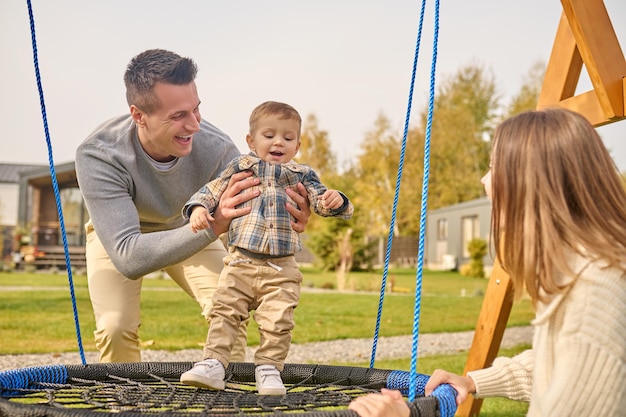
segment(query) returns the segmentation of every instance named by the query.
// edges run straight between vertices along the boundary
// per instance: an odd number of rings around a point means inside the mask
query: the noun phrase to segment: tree
[[[337,175],[336,157],[332,151],[327,131],[319,129],[315,115],[310,114],[306,119],[303,125],[301,137],[301,145],[296,159],[300,163],[308,165],[312,167],[318,175],[323,183],[330,187],[329,180],[331,183]],[[311,216],[307,227],[307,231],[315,230],[320,221],[319,216]]]
[[[390,219],[395,191],[397,174],[400,152],[401,142],[391,130],[389,120],[381,113],[376,120],[373,129],[367,133],[360,147],[361,151],[356,163],[351,172],[354,178],[358,178],[356,193],[354,199],[355,205],[364,210],[363,216],[369,225],[368,229],[369,235],[380,236],[388,234]],[[399,230],[395,230],[393,234],[397,234]]]
[[[307,247],[315,256],[320,267],[325,270],[337,269],[338,277],[338,286],[341,286],[349,269],[356,268],[369,267],[371,256],[365,252],[365,230],[363,221],[359,221],[360,207],[356,201],[355,174],[349,166],[347,173],[339,175],[336,168],[336,158],[331,149],[328,134],[317,126],[317,120],[314,115],[309,115],[303,128],[302,141],[298,161],[313,167],[327,187],[339,190],[346,194],[356,208],[351,220],[331,218],[322,219],[317,216],[312,216],[307,226]]]
[[[306,119],[303,125],[301,137],[301,145],[297,158],[298,162],[309,165],[315,169],[319,176],[323,179],[336,175],[337,171],[337,159],[332,151],[327,131],[319,129],[316,116],[311,113]]]
[[[332,270],[337,270],[338,286],[341,286],[341,281],[345,282],[345,271],[350,270],[371,270],[373,255],[372,248],[373,243],[367,241],[366,229],[362,229],[360,222],[353,223],[354,217],[350,220],[332,218],[324,219],[315,230],[310,232],[307,247],[316,255],[316,265],[325,271]],[[347,235],[349,242],[345,242]]]
[[[339,263],[337,270],[337,288],[341,291],[345,289],[346,279],[348,273],[351,269],[353,264],[353,246],[351,241],[352,229],[348,227],[345,231],[344,235],[339,237],[337,247],[338,247]]]
[[[480,179],[488,169],[493,130],[503,115],[535,108],[543,76],[542,65],[538,63],[531,68],[523,86],[507,108],[503,112],[493,75],[480,66],[472,64],[463,67],[440,83],[435,100],[430,142],[428,200],[429,210],[479,198],[485,194]],[[309,248],[316,247],[315,252],[325,268],[337,268],[340,264],[337,238],[345,235],[348,226],[353,230],[350,241],[353,246],[353,268],[368,264],[371,248],[362,242],[365,237],[384,237],[388,236],[395,193],[402,141],[402,137],[392,130],[389,120],[381,113],[375,121],[372,130],[366,133],[355,162],[346,168],[342,176],[335,171],[336,160],[330,151],[326,132],[319,130],[315,117],[308,117],[305,130],[306,143],[300,153],[309,164],[326,166],[323,181],[328,185],[346,192],[355,205],[355,216],[348,222],[323,222],[310,229],[317,235],[310,241]],[[420,214],[424,173],[424,143],[428,108],[424,107],[419,116],[420,125],[411,127],[408,132],[400,191],[393,235],[418,235],[420,227]]]
[[[435,100],[431,135],[429,195],[429,210],[477,198],[483,195],[483,189],[480,183],[480,179],[488,169],[490,146],[489,141],[497,119],[499,101],[493,76],[489,74],[480,66],[470,65],[460,69],[455,75],[443,81],[438,90]],[[422,115],[422,125],[419,136],[424,136],[427,113],[425,109]]]

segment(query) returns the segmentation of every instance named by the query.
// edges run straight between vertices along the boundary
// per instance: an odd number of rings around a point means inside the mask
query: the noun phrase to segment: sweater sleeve
[[[220,199],[227,187],[230,180],[231,176],[238,172],[237,158],[234,158],[222,172],[219,177],[211,181],[205,185],[192,196],[185,204],[182,209],[182,215],[184,219],[189,219],[191,215],[191,211],[194,206],[200,205],[207,209],[211,213],[213,213],[217,207]]]
[[[176,175],[159,172],[151,167],[148,162],[142,162],[139,145],[134,144],[132,122],[126,117],[103,125],[79,146],[76,153],[76,169],[79,185],[90,216],[90,221],[116,269],[127,278],[136,279],[146,274],[183,261],[217,239],[212,230],[207,228],[203,233],[194,233],[179,214],[184,203],[211,175],[198,175],[203,166],[209,166],[218,172],[225,167],[227,162],[238,154],[235,146],[225,135],[212,128],[203,138],[213,146],[210,153],[204,152],[199,143],[194,144],[195,154],[184,157],[174,170]]]
[[[471,371],[467,374],[474,382],[476,386],[476,393],[473,395],[477,398],[482,398],[499,396],[517,400],[529,401],[531,393],[533,362],[532,350],[527,350],[512,358],[502,357],[496,358],[492,366],[481,370]]]

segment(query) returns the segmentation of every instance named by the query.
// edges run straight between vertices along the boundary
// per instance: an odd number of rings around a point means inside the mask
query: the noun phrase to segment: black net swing
[[[412,416],[435,417],[452,417],[456,411],[456,391],[448,385],[439,386],[429,397],[424,396],[424,388],[429,376],[415,373],[415,363],[417,355],[417,330],[419,326],[419,308],[427,194],[430,132],[434,99],[434,71],[436,66],[439,2],[435,0],[435,29],[428,120],[425,143],[425,172],[423,188],[414,327],[413,360],[410,372],[374,368],[375,352],[390,253],[398,195],[406,142],[414,81],[426,0],[423,0],[403,142],[382,284],[378,318],[370,368],[319,365],[287,364],[281,374],[288,393],[282,396],[258,396],[255,387],[255,366],[251,363],[231,363],[226,370],[226,389],[222,391],[211,391],[181,384],[179,375],[193,367],[193,362],[151,362],[104,364],[86,364],[81,342],[79,326],[75,307],[75,318],[82,365],[60,365],[33,367],[0,372],[0,417],[91,416],[112,413],[123,416],[265,416],[274,415],[323,416],[357,416],[346,407],[356,397],[385,388],[397,389],[407,396]],[[49,153],[52,183],[56,198],[65,252],[71,295],[74,303],[72,275],[62,213],[53,162],[37,59],[34,24],[31,3],[27,0],[31,27],[35,68]]]
[[[354,367],[294,364],[286,364],[281,374],[288,391],[285,396],[259,396],[254,389],[254,363],[231,363],[227,370],[227,385],[225,391],[212,391],[179,384],[180,375],[192,367],[192,362],[143,362],[119,364],[60,365],[28,368],[0,373],[0,416],[23,417],[40,416],[92,416],[107,412],[125,416],[262,416],[292,414],[299,416],[357,416],[346,407],[353,398],[385,387],[399,389],[407,394],[410,380],[408,372]],[[432,396],[416,398],[411,404],[414,416],[432,417],[439,416],[452,416],[456,410],[454,390],[448,386],[440,386]],[[422,393],[428,376],[418,374],[419,389]]]

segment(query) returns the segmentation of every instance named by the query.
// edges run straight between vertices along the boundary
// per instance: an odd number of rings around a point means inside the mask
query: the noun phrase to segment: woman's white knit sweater
[[[533,348],[512,358],[497,358],[491,367],[467,373],[476,383],[476,398],[499,396],[530,402],[528,416],[626,416],[626,277],[623,271],[604,268],[600,262],[592,262],[577,256],[573,263],[575,271],[579,271],[572,286],[564,293],[550,298],[547,302],[539,303],[534,324]],[[572,277],[563,277],[563,282],[567,282]]]

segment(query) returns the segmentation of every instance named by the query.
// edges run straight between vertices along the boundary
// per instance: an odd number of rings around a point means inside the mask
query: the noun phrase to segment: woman
[[[439,370],[434,372],[425,388],[427,396],[440,384],[449,383],[458,391],[457,405],[470,393],[479,398],[501,396],[529,402],[528,416],[549,416],[592,415],[617,416],[626,413],[626,308],[626,194],[624,181],[594,128],[583,116],[565,109],[548,109],[522,113],[503,122],[495,132],[490,170],[481,180],[492,203],[492,230],[497,257],[512,279],[517,300],[527,291],[535,307],[533,348],[511,358],[497,358],[490,368],[468,372],[466,377]],[[382,394],[372,394],[356,399],[349,407],[362,416],[409,416],[408,405],[397,391],[383,390]]]

